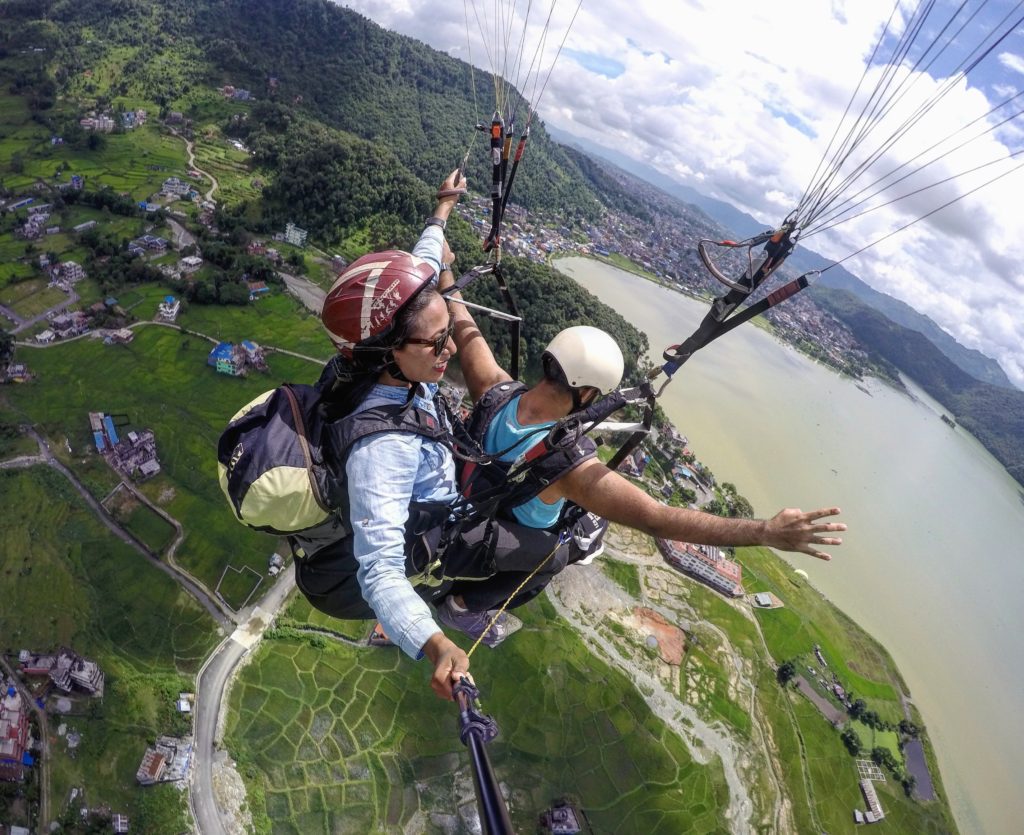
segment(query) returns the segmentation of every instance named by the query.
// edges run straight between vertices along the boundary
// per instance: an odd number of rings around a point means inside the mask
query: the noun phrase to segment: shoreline
[[[910,693],[910,689],[902,672],[884,643],[874,636],[871,631],[861,626],[841,609],[825,594],[812,585],[815,594],[821,597],[824,603],[835,610],[841,619],[852,625],[882,652],[888,659],[895,674],[890,680],[897,691],[905,695]],[[953,814],[950,796],[943,787],[944,776],[939,764],[935,747],[923,718],[915,704],[914,709],[922,729],[922,737],[926,738],[925,748],[931,773],[940,798],[951,819],[957,822],[953,825],[961,825]],[[775,343],[786,349],[793,349],[799,357],[813,360],[815,366],[823,366],[836,375],[840,379],[844,379],[854,384],[862,394],[874,397],[878,392],[869,380],[859,380],[840,373],[833,367],[803,353],[790,343],[777,337],[774,333],[769,333],[774,339]],[[881,384],[880,388],[888,388],[903,395],[913,402],[913,398],[908,390],[898,388],[890,384],[883,378],[877,378]],[[779,563],[791,572],[796,564],[776,554],[775,556]],[[575,270],[569,271],[558,269],[561,273],[579,281],[579,274]],[[598,259],[585,259],[619,270],[617,266]],[[968,814],[964,821],[970,821],[974,814],[969,808],[959,810]],[[580,281],[581,286],[587,287],[586,281]],[[658,286],[666,286],[658,282],[650,282]],[[632,275],[637,274],[624,270],[620,271]],[[680,292],[685,298],[690,295]],[[678,290],[674,287],[667,287],[671,290]],[[674,425],[677,421],[671,421]]]
[[[648,281],[654,285],[679,294],[691,300],[710,304],[715,296],[693,292],[672,282],[661,279],[631,262],[633,270],[602,256],[566,251],[559,251],[548,256],[547,262],[550,267],[563,275],[569,275],[557,266],[557,261],[575,258],[593,261]],[[899,391],[903,390],[898,379],[892,379],[882,374],[872,366],[867,367],[861,376],[857,376],[801,349],[800,345],[783,337],[778,329],[761,315],[750,320],[749,324],[768,334],[781,344],[787,346],[809,360],[833,371],[841,377],[861,382],[866,378],[875,378]]]

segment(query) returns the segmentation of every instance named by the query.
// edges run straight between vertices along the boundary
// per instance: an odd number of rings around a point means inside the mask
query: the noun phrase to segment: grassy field
[[[442,827],[427,823],[426,812],[455,815],[459,805],[472,802],[467,753],[457,739],[454,707],[438,701],[427,688],[428,668],[390,649],[356,648],[328,640],[290,638],[264,643],[232,692],[227,742],[257,790],[249,795],[263,797],[261,832],[394,831],[405,825],[419,832],[442,832]],[[474,657],[474,672],[487,710],[498,720],[501,735],[488,749],[499,780],[510,789],[510,808],[517,831],[532,831],[536,814],[565,792],[576,794],[598,833],[725,832],[718,811],[724,803],[724,781],[718,765],[698,766],[679,740],[654,719],[629,680],[593,659],[568,624],[557,620],[546,603],[533,603],[523,613],[526,626],[513,643]],[[289,614],[301,618],[304,604],[297,604]]]
[[[772,592],[786,603],[786,609],[754,610],[770,654],[777,661],[813,655],[813,645],[818,643],[830,667],[848,689],[893,724],[903,718],[898,693],[906,688],[889,654],[876,642],[804,581],[792,581],[792,567],[765,549],[739,549],[747,589]],[[780,689],[770,667],[761,673],[758,697],[772,726],[772,735],[779,747],[785,781],[797,803],[793,804],[799,831],[853,832],[851,808],[863,808],[854,761],[840,741],[839,735],[811,702],[791,688]],[[890,778],[888,783],[877,785],[890,831],[914,833],[937,833],[957,831],[949,811],[941,802],[919,803],[906,798],[901,787]],[[887,747],[901,760],[895,732],[876,733],[859,723],[853,723],[868,751],[875,745]],[[943,795],[940,775],[930,759],[939,797]]]
[[[215,449],[220,430],[241,405],[284,380],[309,381],[319,370],[307,362],[281,355],[271,358],[272,374],[237,379],[218,374],[205,364],[211,343],[169,328],[155,326],[140,328],[132,344],[105,346],[97,340],[84,340],[43,349],[23,350],[18,356],[40,375],[37,382],[7,389],[0,394],[13,421],[37,423],[50,438],[55,452],[62,455],[66,437],[75,453],[66,462],[85,479],[94,495],[103,499],[118,482],[91,448],[87,411],[128,414],[130,427],[154,429],[163,472],[140,487],[146,495],[185,526],[186,537],[176,556],[180,564],[212,588],[227,561],[238,568],[247,565],[264,574],[267,556],[276,544],[272,538],[250,531],[233,520],[217,483]]]
[[[194,675],[216,641],[215,625],[205,611],[177,584],[105,529],[63,476],[46,466],[19,471],[0,471],[0,505],[18,510],[0,515],[0,632],[3,647],[48,650],[64,645],[98,662],[107,677],[103,700],[76,700],[73,713],[63,720],[83,737],[76,754],[69,756],[63,737],[53,744],[53,791],[62,804],[73,786],[86,786],[90,799],[130,812],[141,796],[133,778],[148,740],[175,727],[174,698],[181,689],[191,690]]]
[[[66,301],[68,297],[65,293],[55,288],[48,288],[46,279],[40,278],[33,278],[28,280],[8,284],[0,289],[0,303],[10,308],[16,313],[24,318],[31,318],[47,310],[62,301]]]
[[[134,507],[120,520],[126,528],[156,554],[161,554],[166,547],[173,541],[175,531],[171,525],[146,505],[136,502]]]
[[[638,569],[635,565],[610,559],[605,559],[602,564],[603,571],[614,580],[628,593],[635,597],[640,597],[641,589]]]
[[[903,716],[898,693],[906,688],[893,661],[882,647],[841,612],[826,601],[816,589],[794,576],[790,566],[762,549],[740,549],[739,556],[749,588],[761,591],[770,591],[786,602],[786,609],[755,610],[771,655],[780,661],[809,653],[817,643],[831,670],[837,673],[845,688],[863,699],[884,719],[897,723]]]
[[[0,456],[0,460],[7,460],[17,457],[38,454],[38,447],[34,439],[19,432],[13,427],[0,421]]]
[[[195,158],[197,168],[210,174],[217,180],[218,188],[213,197],[220,203],[229,206],[245,201],[259,199],[262,189],[254,185],[255,180],[267,185],[272,177],[268,172],[255,170],[248,152],[239,150],[230,144],[230,139],[223,134],[217,124],[207,123],[196,127]],[[200,190],[205,194],[210,185],[207,180]],[[224,116],[222,112],[218,117],[218,121],[223,121]]]
[[[334,353],[318,317],[298,305],[295,300],[280,287],[275,286],[270,294],[245,307],[191,304],[180,316],[178,322],[183,328],[237,343],[247,338],[263,346],[274,346],[325,361]],[[309,376],[318,374],[319,370],[307,365],[306,376],[296,382],[310,381]],[[273,368],[277,359],[271,356],[268,360]]]

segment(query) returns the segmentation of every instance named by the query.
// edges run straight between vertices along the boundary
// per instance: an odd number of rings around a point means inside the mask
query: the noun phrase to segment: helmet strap
[[[408,393],[403,409],[407,409],[412,403],[415,397],[423,390],[422,383],[414,382],[408,379],[402,372],[394,358],[393,351],[389,350],[385,357],[385,369],[389,375],[398,380],[409,384]]]
[[[394,357],[393,350],[389,350],[384,358],[384,368],[390,376],[402,382],[411,384],[412,382],[404,375]]]

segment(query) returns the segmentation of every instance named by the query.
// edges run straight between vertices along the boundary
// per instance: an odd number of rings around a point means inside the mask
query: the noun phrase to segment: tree
[[[796,676],[796,665],[792,660],[788,660],[779,666],[777,673],[777,678],[780,684],[784,686]]]
[[[0,330],[0,363],[6,364],[13,355],[14,339],[13,335],[4,330]]]
[[[920,730],[918,726],[910,720],[902,719],[899,723],[898,728],[899,732],[905,736],[915,738],[919,736]]]
[[[841,739],[852,757],[860,754],[861,750],[861,745],[859,737],[855,730],[851,727],[847,727],[841,734]]]

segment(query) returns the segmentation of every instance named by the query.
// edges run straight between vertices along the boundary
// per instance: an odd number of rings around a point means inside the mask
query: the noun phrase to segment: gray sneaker
[[[475,640],[486,632],[482,642],[492,649],[522,627],[522,621],[508,612],[501,612],[495,620],[496,610],[489,610],[484,612],[456,611],[451,605],[451,597],[447,597],[442,604],[437,606],[436,611],[438,619],[444,625],[468,635]]]

